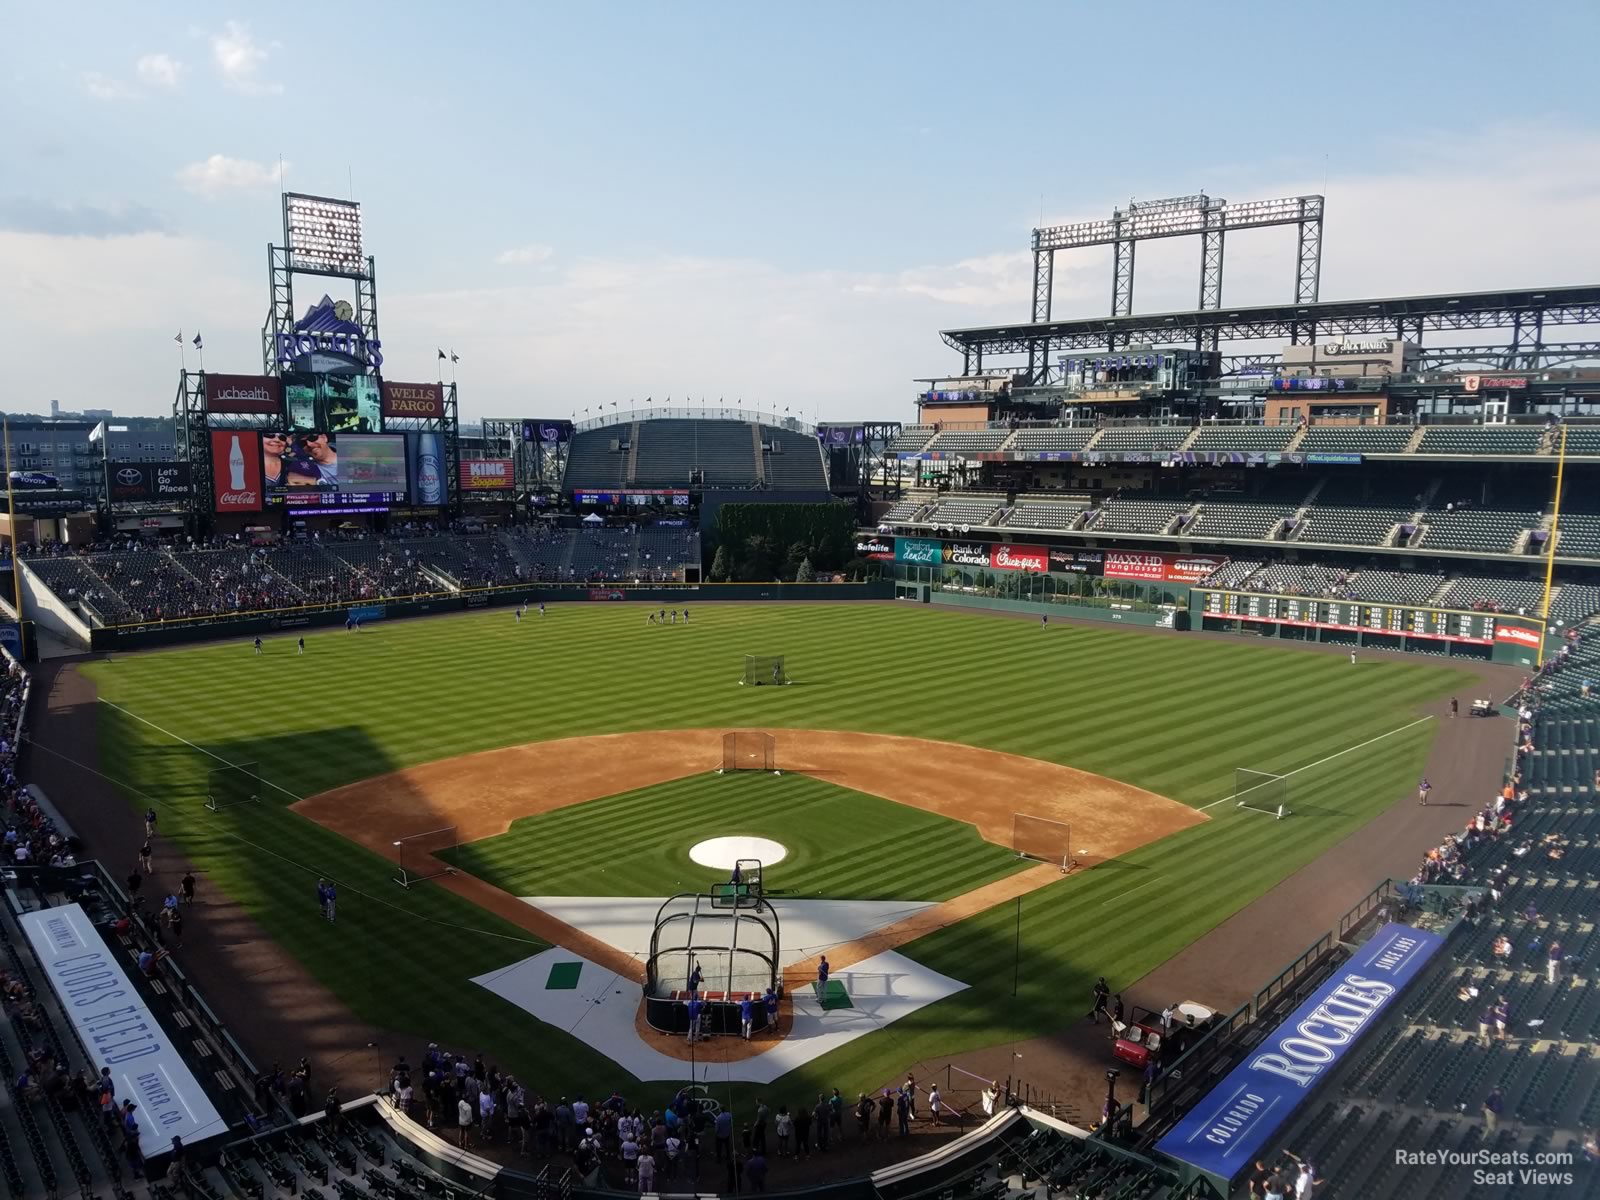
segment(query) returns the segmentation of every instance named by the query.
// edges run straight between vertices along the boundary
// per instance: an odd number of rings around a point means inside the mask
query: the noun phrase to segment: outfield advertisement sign
[[[988,545],[972,543],[943,543],[940,560],[946,565],[959,566],[975,566],[986,567],[990,565],[990,554]]]
[[[895,538],[895,562],[923,565],[938,565],[942,560],[942,547],[939,541],[923,539]]]
[[[1440,935],[1393,923],[1384,926],[1186,1115],[1156,1146],[1160,1151],[1211,1175],[1230,1180],[1245,1170],[1369,1029],[1373,1028],[1444,943]]]
[[[1103,574],[1105,553],[1101,551],[1077,551],[1051,548],[1048,552],[1049,570],[1055,572],[1098,576]]]
[[[1109,578],[1193,584],[1201,581],[1229,560],[1223,557],[1155,552],[1142,553],[1106,551],[1104,563],[1104,575]]]
[[[990,547],[989,565],[995,569],[1024,571],[1042,573],[1048,569],[1049,553],[1045,547],[1004,544],[997,544]]]
[[[118,1099],[136,1102],[140,1149],[147,1156],[167,1152],[175,1136],[190,1145],[226,1131],[227,1125],[117,960],[77,903],[25,913],[18,920],[62,1007],[96,1066],[110,1067]]]
[[[895,559],[895,548],[890,540],[877,537],[857,537],[854,549],[855,556],[871,560],[887,561]]]

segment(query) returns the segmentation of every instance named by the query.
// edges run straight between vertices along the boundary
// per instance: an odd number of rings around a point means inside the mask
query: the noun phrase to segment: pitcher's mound
[[[689,850],[690,859],[697,864],[715,869],[730,871],[743,859],[758,859],[764,868],[781,861],[787,856],[787,847],[768,838],[741,836],[727,836],[703,840]]]

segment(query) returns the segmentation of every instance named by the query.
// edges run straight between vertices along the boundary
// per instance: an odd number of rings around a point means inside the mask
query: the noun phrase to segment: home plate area
[[[767,1084],[809,1061],[969,986],[925,967],[894,951],[886,951],[834,972],[824,990],[811,985],[790,989],[794,1021],[787,1037],[757,1040],[762,1052],[734,1061],[705,1065],[717,1078]],[[685,1074],[685,1059],[662,1053],[640,1034],[636,1020],[643,994],[638,983],[558,946],[472,980],[541,1020],[564,1029],[643,1080],[681,1080]],[[782,969],[919,913],[932,905],[894,901],[772,900],[781,928],[779,964]],[[569,897],[522,897],[525,901],[644,963],[661,898]]]

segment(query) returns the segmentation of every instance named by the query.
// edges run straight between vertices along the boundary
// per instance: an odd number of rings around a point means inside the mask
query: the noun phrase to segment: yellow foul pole
[[[1541,609],[1541,632],[1537,662],[1542,666],[1544,657],[1544,636],[1548,627],[1553,576],[1554,558],[1558,534],[1560,510],[1564,479],[1565,450],[1567,437],[1567,425],[1563,422],[1558,449],[1558,458],[1551,528],[1547,546],[1545,575]]]
[[[20,568],[19,541],[17,534],[15,503],[15,484],[11,477],[12,463],[8,416],[0,416],[0,428],[3,432],[7,481],[8,507],[8,529],[11,547],[14,605],[16,613],[19,661],[24,653],[23,628],[24,615]]]

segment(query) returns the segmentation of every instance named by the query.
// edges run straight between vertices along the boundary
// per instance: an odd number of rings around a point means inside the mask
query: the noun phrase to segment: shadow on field
[[[468,902],[426,883],[408,890],[394,883],[395,865],[289,810],[294,800],[341,782],[393,771],[399,766],[363,730],[345,725],[313,732],[295,731],[194,746],[96,698],[94,684],[70,664],[52,664],[36,671],[36,692],[48,707],[48,717],[36,720],[23,771],[47,794],[114,878],[123,881],[137,866],[145,808],[157,810],[153,868],[139,890],[147,909],[156,909],[188,870],[199,880],[177,960],[260,1067],[309,1055],[326,1084],[370,1091],[383,1064],[422,1035],[493,1043],[492,1031],[523,1015],[495,995],[463,984],[467,978],[516,962],[539,949],[525,934]],[[260,798],[213,811],[205,806],[211,771],[229,764],[255,764]],[[316,895],[319,878],[337,882],[336,922],[324,918]],[[396,780],[396,799],[425,810],[425,802]]]

